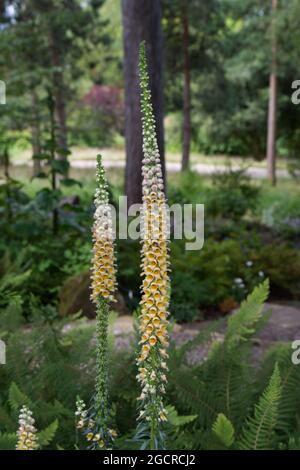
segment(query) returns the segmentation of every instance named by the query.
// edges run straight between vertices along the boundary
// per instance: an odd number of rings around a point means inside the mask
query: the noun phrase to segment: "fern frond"
[[[12,382],[9,389],[8,401],[13,411],[17,411],[24,405],[29,405],[30,401],[28,397],[21,391],[15,382]]]
[[[0,450],[14,450],[17,442],[17,437],[16,433],[4,433],[0,432]]]
[[[217,437],[220,441],[225,447],[226,448],[228,448],[232,446],[234,442],[234,435],[235,433],[234,428],[230,420],[222,413],[220,413],[217,418],[212,427],[212,430]]]
[[[255,327],[262,317],[263,305],[267,298],[269,293],[269,282],[267,278],[266,280],[255,288],[252,293],[248,295],[247,299],[243,301],[238,311],[236,312],[229,318],[227,331],[225,339],[228,347],[233,347],[238,343],[245,340],[255,332]]]
[[[210,427],[218,413],[215,402],[213,398],[213,394],[209,392],[209,388],[202,378],[196,372],[194,369],[189,369],[186,367],[182,367],[179,369],[170,369],[169,382],[174,391],[174,395],[172,397],[172,401],[179,410],[183,409],[190,413],[198,416],[196,420],[198,425],[202,427]]]
[[[48,426],[37,434],[39,445],[42,447],[49,445],[52,440],[53,440],[55,435],[58,428],[58,420],[56,419]]]
[[[290,344],[279,344],[272,348],[268,353],[263,364],[260,380],[264,380],[265,375],[269,374],[270,368],[274,367],[274,363],[278,364],[281,377],[282,391],[279,407],[279,415],[277,425],[277,431],[288,437],[296,428],[300,419],[300,396],[299,392],[300,386],[300,367],[293,364],[291,358],[292,349]]]
[[[249,359],[249,350],[248,345],[242,345],[238,349],[228,350],[225,344],[220,343],[215,345],[210,354],[207,361],[202,365],[202,379],[206,384],[208,394],[212,396],[214,405],[218,411],[224,413],[233,423],[237,431],[241,428],[252,404],[252,369]]]
[[[297,439],[293,437],[292,436],[289,440],[288,445],[288,450],[300,450],[300,438]]]
[[[192,415],[180,416],[174,406],[170,405],[166,407],[168,419],[168,423],[175,427],[179,427],[192,422],[197,418],[197,415]]]
[[[244,450],[269,450],[274,449],[275,433],[279,411],[279,406],[281,395],[281,380],[278,365],[276,364],[269,383],[266,389],[259,400],[255,408],[254,416],[248,418],[245,426],[242,432],[242,436],[239,447]]]

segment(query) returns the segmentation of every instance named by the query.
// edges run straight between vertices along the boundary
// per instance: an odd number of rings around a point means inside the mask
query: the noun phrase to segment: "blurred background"
[[[183,241],[172,241],[172,293],[171,312],[175,320],[186,322],[229,313],[259,281],[269,276],[271,283],[271,299],[281,302],[298,303],[300,271],[299,244],[300,221],[299,178],[300,108],[290,100],[300,66],[298,53],[300,0],[281,1],[271,0],[189,0],[122,0],[25,0],[1,2],[0,33],[1,52],[0,77],[6,86],[6,104],[0,106],[1,209],[1,276],[5,280],[1,300],[5,308],[12,296],[7,294],[7,275],[13,299],[19,298],[25,317],[30,318],[32,302],[54,315],[62,316],[81,311],[84,315],[93,316],[88,293],[92,213],[96,154],[102,152],[110,181],[112,202],[117,205],[119,195],[126,194],[130,203],[141,201],[141,165],[142,153],[138,74],[138,49],[141,41],[146,40],[153,102],[162,164],[165,172],[169,203],[205,203],[205,243],[203,251],[186,253]],[[139,268],[138,243],[118,240],[120,312],[132,312],[139,303]],[[79,286],[74,296],[74,285]]]
[[[201,251],[185,251],[185,240],[171,240],[171,338],[167,400],[171,404],[168,448],[185,449],[213,448],[212,427],[221,411],[239,432],[266,387],[276,361],[282,377],[282,400],[278,406],[280,391],[278,373],[254,412],[256,419],[280,407],[278,424],[273,413],[260,448],[300,448],[299,403],[300,369],[291,364],[291,342],[300,337],[300,110],[296,80],[300,80],[300,0],[1,0],[0,5],[0,92],[6,87],[6,104],[0,104],[0,337],[7,345],[7,364],[0,367],[0,449],[15,448],[18,408],[27,403],[33,411],[39,429],[50,428],[40,436],[41,445],[61,449],[75,449],[74,410],[77,394],[89,401],[95,378],[95,312],[90,300],[91,227],[93,222],[96,156],[101,152],[109,181],[111,202],[117,207],[119,195],[127,194],[129,203],[141,201],[142,140],[138,74],[138,48],[145,39],[159,148],[169,204],[205,204],[205,243]],[[137,388],[134,352],[134,318],[140,302],[140,242],[117,239],[118,291],[110,321],[110,347],[111,397],[119,436],[118,448],[127,448],[135,429]],[[254,288],[268,278],[270,282],[268,309],[272,314],[261,317],[262,304],[268,294],[267,282],[256,290],[230,327],[231,315]],[[228,351],[225,329],[229,318],[229,343],[232,334],[236,345]],[[270,440],[275,424],[279,431],[274,442]],[[231,426],[227,447],[232,445]],[[260,363],[269,346],[273,348]]]

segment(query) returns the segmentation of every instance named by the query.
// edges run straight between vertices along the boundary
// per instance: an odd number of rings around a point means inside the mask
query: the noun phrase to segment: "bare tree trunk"
[[[34,158],[35,156],[41,154],[40,128],[39,122],[39,118],[38,105],[36,92],[33,88],[30,93],[31,101],[32,116],[31,131],[32,153],[33,153],[33,175],[37,175],[41,170],[41,161]]]
[[[128,204],[140,203],[142,199],[142,176],[141,172],[142,160],[142,132],[139,89],[138,62],[139,48],[141,41],[146,40],[147,57],[149,62],[149,70],[152,99],[156,121],[158,142],[163,173],[165,176],[164,150],[163,127],[163,98],[162,75],[162,45],[160,0],[122,0],[124,51],[125,106],[125,115],[126,157],[125,190],[128,200]]]
[[[268,120],[267,149],[267,157],[268,179],[274,187],[276,184],[276,145],[277,103],[277,48],[275,30],[274,19],[277,9],[277,0],[272,0],[272,16],[273,14],[272,23],[272,58],[270,78],[269,87],[269,97]]]
[[[184,66],[184,79],[183,102],[183,135],[182,158],[182,170],[189,168],[190,152],[191,126],[191,109],[190,86],[190,70],[189,47],[189,23],[186,0],[184,0],[184,8],[182,20],[183,32],[183,44]]]
[[[50,50],[51,62],[53,69],[53,94],[55,105],[55,119],[57,127],[57,142],[59,147],[63,150],[67,150],[67,136],[66,115],[66,111],[64,94],[65,90],[64,83],[61,60],[59,51],[54,37],[52,32],[50,32],[49,37],[49,46]],[[57,157],[62,160],[66,159],[66,155],[62,154]]]

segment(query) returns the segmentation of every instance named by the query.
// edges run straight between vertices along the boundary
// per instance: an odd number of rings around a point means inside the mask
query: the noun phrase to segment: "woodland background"
[[[31,405],[40,429],[50,426],[42,441],[45,447],[70,449],[82,445],[74,430],[74,411],[76,396],[88,397],[94,380],[94,309],[89,299],[91,245],[96,156],[101,151],[110,184],[111,202],[117,206],[119,195],[127,194],[129,203],[141,201],[142,142],[138,74],[138,46],[146,39],[153,101],[161,159],[165,174],[169,203],[205,203],[205,242],[202,251],[184,251],[185,240],[171,240],[171,305],[172,336],[168,398],[171,421],[169,447],[190,449],[225,448],[252,448],[257,440],[258,448],[300,448],[299,402],[300,368],[291,363],[291,341],[300,338],[300,108],[291,102],[292,83],[299,78],[300,0],[17,0],[0,2],[0,78],[6,85],[6,105],[0,105],[0,337],[7,343],[7,364],[0,367],[0,448],[14,448],[18,409],[24,402]],[[119,436],[118,447],[125,449],[135,426],[136,385],[133,352],[135,322],[140,298],[140,244],[132,240],[117,240],[118,300],[111,318],[111,387]],[[267,403],[269,412],[260,440],[254,439]],[[240,304],[262,282],[236,320],[231,320]],[[262,303],[268,299],[271,315],[262,315]],[[253,419],[249,432],[244,430],[246,417]]]

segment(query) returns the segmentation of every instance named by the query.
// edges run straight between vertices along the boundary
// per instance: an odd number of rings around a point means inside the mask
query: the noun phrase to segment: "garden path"
[[[200,174],[208,175],[228,171],[228,166],[219,164],[192,163],[190,168]],[[245,167],[246,174],[253,178],[260,179],[267,179],[267,169],[251,166],[248,167]],[[77,159],[70,162],[72,168],[79,169],[91,169],[96,167],[96,160],[77,160]],[[103,162],[105,168],[125,168],[125,160],[106,160]],[[178,172],[181,168],[181,164],[178,162],[167,162],[166,165],[167,171],[172,172]],[[277,178],[289,178],[290,176],[288,171],[284,169],[277,169]],[[24,165],[24,161],[19,160],[14,161],[14,165]],[[232,165],[231,170],[238,170],[242,167],[238,165]],[[27,165],[32,166],[30,160]]]
[[[195,171],[200,174],[206,174],[208,175],[220,172],[224,172],[228,170],[228,167],[225,165],[217,165],[200,163],[196,163],[191,165],[191,169]],[[261,179],[267,178],[267,169],[263,168],[255,167],[248,167],[245,173],[254,178]],[[73,160],[70,165],[75,168],[82,168],[82,169],[95,167],[95,160]],[[106,160],[103,165],[107,168],[125,168],[125,161],[112,161]],[[181,167],[180,163],[174,162],[167,162],[166,167],[167,171],[172,172],[176,172],[180,171]],[[277,169],[277,176],[280,178],[289,178],[289,171],[282,169]],[[241,166],[233,165],[231,170],[239,170]]]
[[[291,306],[280,304],[275,304],[267,303],[265,307],[266,311],[270,309],[272,312],[270,317],[262,329],[253,341],[253,361],[256,365],[260,362],[266,350],[272,345],[279,342],[291,342],[295,340],[300,340],[300,310],[299,306]],[[116,319],[111,328],[114,335],[116,348],[121,349],[130,347],[131,342],[134,338],[133,316],[128,315],[121,315]],[[172,333],[172,337],[178,345],[180,345],[194,338],[199,332],[212,323],[212,321],[208,320],[179,325],[175,325]],[[194,348],[188,353],[188,361],[191,363],[196,363],[204,359],[208,352],[211,341]],[[222,341],[224,336],[224,327],[219,327],[218,331],[212,333],[212,340]],[[85,318],[79,322],[80,327],[91,325],[96,320],[89,320]],[[69,323],[63,328],[67,331],[75,327],[76,323]]]

